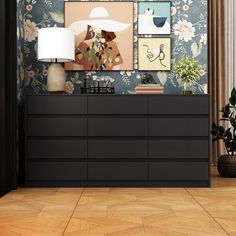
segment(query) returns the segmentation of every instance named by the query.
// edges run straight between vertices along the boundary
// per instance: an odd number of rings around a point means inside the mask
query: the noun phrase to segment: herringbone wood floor
[[[150,188],[146,189],[117,188],[113,189],[106,188],[86,189],[66,189],[62,188],[38,189],[28,189],[22,188],[11,192],[0,199],[0,236],[57,236],[61,235],[70,236],[161,236],[165,235],[172,236],[202,236],[215,235],[213,236],[227,235],[236,236],[236,179],[223,179],[214,174],[213,181],[213,187],[210,189],[187,189],[183,188],[179,189]]]

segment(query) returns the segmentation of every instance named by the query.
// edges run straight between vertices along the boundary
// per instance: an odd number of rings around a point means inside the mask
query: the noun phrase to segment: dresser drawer
[[[88,158],[106,158],[110,159],[115,158],[121,158],[125,159],[130,158],[147,158],[148,148],[148,142],[144,140],[131,140],[133,139],[125,140],[111,140],[105,139],[107,140],[89,140],[88,143]]]
[[[88,135],[91,136],[147,136],[147,119],[145,118],[89,118],[88,121]]]
[[[171,158],[175,159],[180,158],[187,158],[185,159],[194,158],[202,158],[208,159],[209,153],[209,147],[208,149],[209,141],[206,139],[202,140],[198,140],[194,139],[192,140],[187,139],[183,140],[179,140],[171,139],[171,138],[167,140],[150,140],[149,143],[149,152],[150,158]]]
[[[147,97],[145,96],[124,96],[117,95],[113,96],[89,96],[88,99],[88,114],[147,114]]]
[[[201,95],[201,96],[196,95],[192,96],[176,95],[172,95],[168,96],[150,96],[149,99],[149,114],[162,114],[160,115],[167,114],[189,114],[187,115],[196,114],[202,114],[206,115],[209,114],[209,101],[208,96]]]
[[[195,137],[203,136],[208,137],[209,133],[208,135],[209,129],[208,118],[149,118],[149,135],[152,136],[197,136]]]
[[[87,176],[87,163],[83,162],[44,162],[40,161],[40,162],[33,161],[28,163],[28,170],[27,177],[28,181],[73,181],[86,180]]]
[[[86,118],[29,118],[28,121],[27,132],[28,136],[86,136],[87,134],[87,122]]]
[[[27,100],[28,104],[27,109],[28,114],[59,114],[86,114],[87,112],[87,97],[85,96],[75,96],[59,95],[61,96],[55,95],[49,95],[47,96],[29,96]]]
[[[168,181],[199,181],[208,180],[209,178],[209,164],[206,160],[206,162],[191,162],[172,161],[168,162],[150,162],[149,165],[149,180]]]
[[[104,180],[108,181],[113,180],[119,181],[126,180],[130,180],[136,181],[147,180],[147,169],[148,171],[147,163],[135,162],[89,162],[88,165],[88,180]]]
[[[69,140],[71,139],[65,140],[67,139],[58,140],[52,139],[54,140],[48,139],[34,139],[32,140],[28,140],[27,148],[28,154],[28,158],[31,159],[35,158],[39,159],[52,158],[68,158],[87,158],[87,141],[85,140]]]

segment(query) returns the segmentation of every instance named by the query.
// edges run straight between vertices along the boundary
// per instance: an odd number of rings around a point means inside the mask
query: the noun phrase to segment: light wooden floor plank
[[[62,235],[69,218],[77,202],[82,190],[80,189],[19,189],[12,192],[0,199],[0,236],[6,235],[43,236],[53,236]]]
[[[214,169],[213,185],[211,189],[203,188],[186,189],[182,188],[77,188],[20,188],[8,194],[0,199],[0,236],[102,236],[212,236],[221,236],[227,235],[236,236],[236,179],[227,179],[219,178]]]
[[[236,236],[236,179],[220,178],[217,173],[215,168],[213,170],[213,184],[212,188],[208,189],[188,189],[189,192],[196,200],[215,220],[219,224],[220,224],[229,235]]]

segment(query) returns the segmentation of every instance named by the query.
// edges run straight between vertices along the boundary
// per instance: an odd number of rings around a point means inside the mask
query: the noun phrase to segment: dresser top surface
[[[144,97],[146,96],[151,97],[155,96],[158,97],[169,96],[186,97],[196,97],[209,96],[209,94],[197,94],[191,95],[173,94],[104,94],[75,94],[71,95],[65,94],[33,94],[29,94],[25,96],[63,96],[67,97],[80,96],[97,96],[110,97],[114,96],[117,97],[121,96],[122,97],[127,96],[136,97]]]

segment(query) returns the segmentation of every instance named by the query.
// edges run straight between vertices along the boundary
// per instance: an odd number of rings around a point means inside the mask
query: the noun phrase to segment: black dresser
[[[65,95],[32,95],[25,98],[25,186],[104,186],[143,187],[147,186],[168,187],[210,187],[209,126],[209,97],[205,95],[184,96],[180,95],[77,95],[71,96]]]

